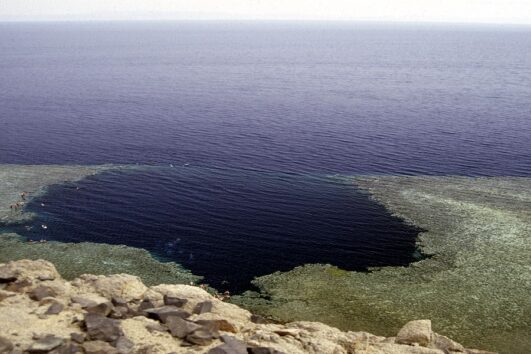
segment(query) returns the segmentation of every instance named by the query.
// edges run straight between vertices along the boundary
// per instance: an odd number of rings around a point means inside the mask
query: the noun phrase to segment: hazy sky
[[[0,20],[80,20],[115,19],[120,20],[131,19],[243,19],[280,20],[292,19],[303,20],[366,20],[389,21],[429,21],[480,23],[506,23],[531,24],[531,0],[185,0],[0,0]]]

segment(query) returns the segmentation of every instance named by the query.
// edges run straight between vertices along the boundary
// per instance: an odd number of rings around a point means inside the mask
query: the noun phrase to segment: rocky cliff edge
[[[345,332],[318,322],[295,322],[284,324],[272,323],[237,306],[223,301],[197,286],[181,285],[162,285],[147,287],[137,277],[125,274],[107,276],[83,275],[71,281],[64,280],[51,263],[43,260],[20,260],[0,265],[0,353],[85,353],[89,354],[112,353],[147,353],[271,354],[326,353],[405,353],[428,354],[461,353],[488,353],[483,351],[468,349],[446,337],[433,332],[430,320],[418,320],[407,323],[395,337],[386,338],[363,332]]]

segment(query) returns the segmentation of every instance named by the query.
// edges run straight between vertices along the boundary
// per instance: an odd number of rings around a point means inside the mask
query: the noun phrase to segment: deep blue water
[[[326,177],[333,174],[531,175],[531,27],[489,27],[333,24],[319,23],[0,23],[0,163],[35,164],[137,163],[143,165],[166,166],[132,174],[104,174],[79,183],[80,190],[69,187],[52,187],[40,220],[51,225],[44,236],[51,239],[121,243],[147,248],[158,256],[180,262],[215,285],[226,279],[232,289],[242,289],[252,276],[314,262],[329,262],[347,269],[360,269],[369,265],[406,264],[412,260],[414,231],[407,228],[350,186]]]
[[[147,249],[163,260],[174,260],[197,274],[206,276],[206,281],[219,289],[237,291],[248,288],[253,277],[288,270],[306,263],[330,263],[346,269],[363,270],[368,266],[405,265],[413,260],[416,230],[389,216],[384,209],[348,184],[331,178],[236,170],[213,170],[190,167],[164,167],[133,173],[107,173],[72,185],[52,187],[49,194],[35,200],[29,208],[40,215],[31,225],[32,231],[20,226],[17,231],[31,239],[43,238],[70,242],[91,241],[115,244],[126,244]],[[48,229],[43,232],[41,224],[47,225]]]

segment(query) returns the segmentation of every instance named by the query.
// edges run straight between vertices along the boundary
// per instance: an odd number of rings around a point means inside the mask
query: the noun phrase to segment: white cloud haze
[[[0,0],[0,20],[132,20],[181,19],[194,20],[199,19],[300,20],[356,20],[446,22],[531,24],[531,0],[189,0],[185,1],[181,0]]]

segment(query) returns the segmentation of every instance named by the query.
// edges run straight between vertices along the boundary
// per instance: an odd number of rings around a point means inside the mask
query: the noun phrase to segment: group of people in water
[[[20,194],[20,196],[22,200],[10,205],[10,210],[15,212],[20,210],[25,204],[28,193],[24,191]]]

